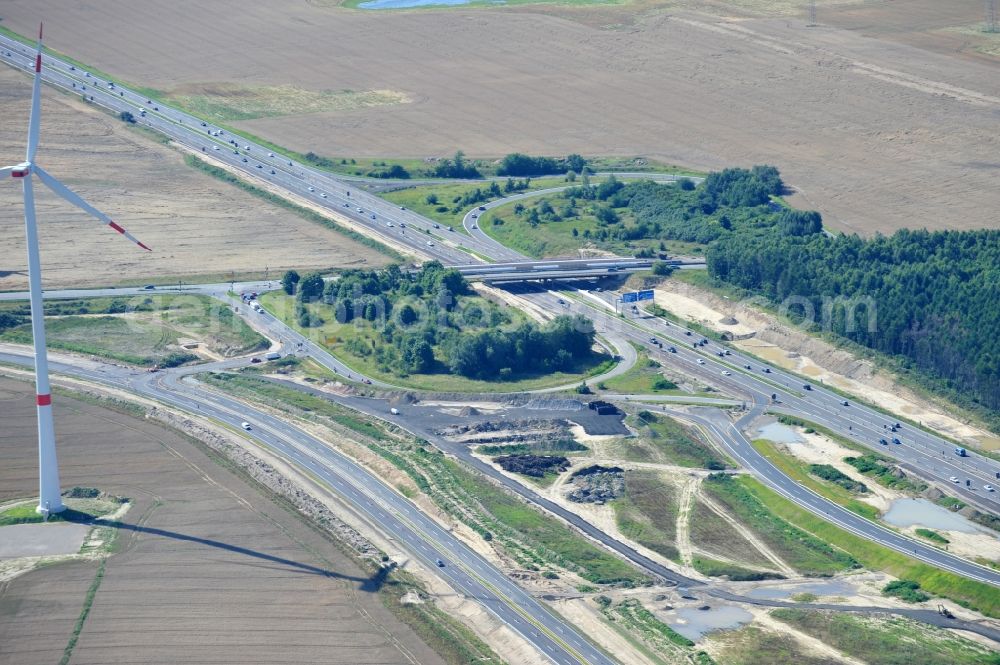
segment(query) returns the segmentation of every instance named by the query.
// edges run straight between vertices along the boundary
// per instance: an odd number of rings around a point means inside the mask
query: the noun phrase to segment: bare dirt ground
[[[878,370],[872,362],[857,358],[849,352],[810,335],[749,304],[721,298],[706,290],[670,278],[656,288],[656,303],[685,320],[699,323],[719,332],[729,332],[739,337],[753,334],[749,338],[736,341],[734,345],[771,363],[834,386],[917,421],[944,434],[990,450],[1000,448],[1000,437],[958,419],[940,405],[934,404],[898,383],[888,373]],[[735,324],[720,323],[728,317],[735,320]]]
[[[43,87],[43,115],[38,160],[47,170],[115,219],[154,249],[145,253],[51,193],[42,184],[35,184],[45,287],[114,285],[156,278],[187,278],[203,275],[223,279],[269,268],[272,275],[289,268],[363,267],[384,265],[387,259],[370,248],[255,198],[184,165],[182,154],[124,126],[120,121],[85,105],[76,98]],[[0,263],[0,290],[26,289],[24,233],[20,187],[11,181],[0,188],[0,206],[5,212],[0,229],[0,245],[6,249]],[[0,70],[0,105],[11,120],[0,125],[0,151],[11,164],[23,156],[30,95],[30,79],[4,66]]]
[[[63,484],[93,486],[133,498],[136,504],[123,521],[132,526],[120,531],[122,550],[107,560],[107,569],[73,653],[73,663],[148,662],[315,663],[437,663],[442,661],[383,607],[366,574],[324,539],[222,467],[174,431],[61,396],[54,404]],[[69,639],[97,565],[94,560],[49,566],[18,577],[0,590],[0,662],[23,665],[58,662]],[[0,501],[31,494],[37,486],[34,440],[34,412],[30,384],[0,379],[4,426],[0,432]]]
[[[472,155],[499,155],[516,150],[539,154],[642,155],[700,169],[765,162],[778,165],[796,190],[792,202],[823,211],[829,227],[867,234],[903,227],[964,228],[995,226],[1000,192],[994,185],[999,139],[995,130],[1000,94],[996,61],[975,50],[980,38],[960,31],[974,25],[982,13],[980,0],[838,3],[820,3],[819,27],[807,28],[796,2],[683,0],[604,7],[528,7],[417,12],[343,11],[332,2],[256,3],[220,0],[207,4],[184,0],[170,4],[122,0],[67,4],[50,0],[12,0],[4,4],[4,25],[31,35],[41,14],[46,17],[50,45],[127,80],[167,91],[228,80],[251,86],[292,86],[304,90],[395,90],[413,100],[410,104],[256,119],[239,125],[291,148],[334,156],[441,156],[460,148]]]

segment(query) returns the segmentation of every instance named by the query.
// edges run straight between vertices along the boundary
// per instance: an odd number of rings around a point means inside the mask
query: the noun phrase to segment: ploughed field
[[[272,276],[287,268],[372,267],[383,265],[387,259],[368,247],[275,206],[265,204],[234,187],[186,166],[182,155],[149,136],[127,129],[122,121],[83,104],[79,98],[43,86],[41,140],[37,159],[46,169],[121,224],[154,250],[144,252],[52,193],[36,180],[35,188],[45,288],[142,284],[148,281],[207,279],[225,281],[269,269]],[[0,190],[0,209],[4,210],[0,231],[0,290],[27,289],[26,260],[21,192],[17,182],[4,182]],[[8,119],[0,125],[0,151],[6,164],[18,163],[24,156],[31,86],[26,76],[5,66],[0,68],[0,105]]]
[[[691,13],[692,2],[658,7],[655,2],[605,7],[559,7],[400,12],[343,10],[333,2],[295,3],[144,3],[141,12],[124,0],[82,4],[12,0],[5,6],[4,25],[30,35],[40,14],[46,17],[50,45],[128,81],[178,95],[210,93],[219,83],[236,82],[273,99],[276,116],[254,102],[258,117],[233,124],[292,149],[334,157],[449,156],[457,148],[472,156],[502,155],[515,150],[537,154],[642,155],[701,170],[764,162],[778,165],[797,192],[791,202],[823,212],[829,228],[870,233],[903,227],[970,228],[995,225],[1000,192],[993,184],[997,165],[996,113],[1000,108],[1000,82],[995,61],[983,52],[993,42],[974,33],[982,12],[979,0],[849,3],[820,3],[819,27],[807,28],[790,2],[700,3],[716,15]],[[361,95],[356,102],[316,103],[314,97]]]
[[[378,585],[328,541],[215,462],[178,433],[155,424],[57,395],[54,404],[63,488],[88,485],[135,500],[118,534],[118,551],[109,560],[72,654],[73,663],[383,663],[442,662],[408,627],[390,615],[372,588]],[[95,560],[46,566],[12,580],[0,589],[0,661],[25,665],[60,662],[99,566]],[[0,433],[0,502],[37,493],[34,402],[30,384],[0,378],[0,406],[4,424]]]

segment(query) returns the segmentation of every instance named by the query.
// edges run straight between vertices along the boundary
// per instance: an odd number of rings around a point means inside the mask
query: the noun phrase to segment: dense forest
[[[347,336],[346,350],[357,356],[373,358],[381,370],[398,374],[451,372],[468,378],[506,381],[558,371],[575,371],[580,364],[593,358],[594,329],[590,321],[582,317],[559,316],[543,326],[528,321],[516,323],[506,311],[479,297],[467,297],[471,291],[461,274],[432,260],[415,272],[404,272],[395,264],[381,270],[347,270],[335,281],[325,282],[317,272],[300,278],[291,271],[283,279],[287,291],[295,293],[299,325],[314,328],[334,319],[338,324],[352,324],[365,334]]]
[[[904,370],[916,370],[938,388],[994,411],[994,423],[1000,402],[1000,231],[899,231],[890,236],[825,235],[819,213],[784,208],[772,198],[784,191],[779,172],[772,167],[758,166],[750,170],[730,169],[709,175],[702,184],[684,183],[679,188],[645,182],[607,188],[591,187],[591,197],[605,196],[612,207],[627,207],[634,220],[627,225],[608,224],[608,233],[617,237],[674,239],[707,243],[706,259],[711,276],[768,299],[800,317],[814,314],[815,326],[900,359]]]

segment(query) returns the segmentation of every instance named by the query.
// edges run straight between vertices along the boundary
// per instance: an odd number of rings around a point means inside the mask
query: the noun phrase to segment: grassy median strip
[[[916,581],[926,591],[952,600],[968,608],[977,610],[990,617],[1000,617],[1000,593],[991,585],[975,581],[921,562],[864,538],[855,535],[793,504],[754,479],[744,476],[736,482],[757,501],[776,516],[790,523],[827,543],[836,543],[839,548],[868,569],[885,572],[898,578]]]
[[[321,214],[309,208],[293,203],[282,197],[269,192],[247,182],[224,169],[215,166],[204,161],[193,155],[185,155],[185,161],[187,165],[202,171],[211,176],[230,184],[267,202],[290,211],[311,222],[318,224],[371,248],[397,261],[401,261],[405,258],[397,251],[378,241],[344,226]]]

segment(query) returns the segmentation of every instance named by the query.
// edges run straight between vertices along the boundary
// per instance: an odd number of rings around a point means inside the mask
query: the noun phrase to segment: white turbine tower
[[[23,189],[25,226],[27,243],[30,304],[35,366],[39,456],[39,504],[36,510],[46,516],[65,510],[61,498],[47,362],[38,241],[35,217],[34,195],[32,177],[36,176],[51,190],[148,251],[147,247],[107,216],[93,207],[41,168],[34,160],[39,137],[41,68],[42,64],[42,30],[40,26],[33,85],[26,156],[25,162],[14,166],[0,168],[0,177],[8,175],[21,179]]]

